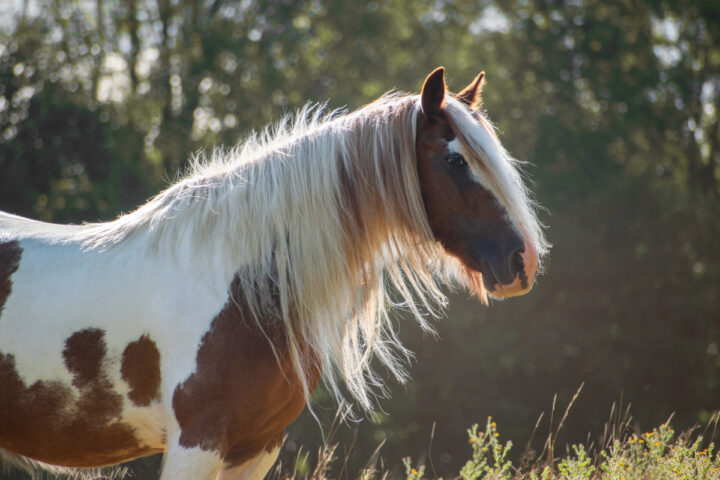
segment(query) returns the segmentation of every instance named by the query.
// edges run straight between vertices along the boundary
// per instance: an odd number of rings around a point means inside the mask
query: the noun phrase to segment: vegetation
[[[456,474],[448,477],[465,480],[709,480],[720,479],[720,454],[713,443],[707,443],[697,429],[686,431],[678,436],[668,421],[650,431],[638,434],[632,431],[627,411],[620,424],[606,425],[606,430],[599,444],[574,444],[562,455],[556,457],[552,446],[555,440],[551,432],[541,453],[537,455],[527,445],[518,465],[512,461],[509,454],[513,446],[512,441],[502,441],[495,421],[489,416],[482,431],[476,423],[467,431],[471,452],[470,457]],[[327,445],[319,449],[314,469],[309,469],[307,455],[299,456],[292,473],[283,472],[283,465],[278,465],[270,478],[277,480],[304,478],[311,480],[326,480],[330,478],[351,478],[343,468],[338,471],[336,458],[337,446]],[[436,472],[431,455],[425,464],[415,465],[409,456],[403,459],[404,470],[400,472],[388,471],[376,465],[378,456],[374,455],[357,476],[360,480],[403,478],[410,480],[441,479]],[[717,416],[707,426],[705,433],[717,427]],[[560,423],[554,433],[563,428]]]
[[[447,319],[436,324],[440,342],[429,338],[398,316],[400,335],[416,353],[412,382],[403,388],[391,385],[392,397],[379,400],[380,413],[366,421],[341,428],[337,437],[365,459],[384,441],[383,456],[398,470],[405,455],[418,459],[427,451],[427,435],[434,430],[434,464],[439,476],[457,475],[464,463],[466,425],[491,413],[515,444],[529,437],[534,421],[556,391],[560,402],[569,400],[580,382],[586,385],[556,444],[581,444],[588,434],[601,435],[606,406],[619,398],[636,406],[636,427],[662,424],[673,412],[679,431],[709,420],[720,405],[720,31],[720,2],[707,0],[637,2],[629,0],[374,0],[370,2],[265,0],[11,0],[0,15],[0,209],[46,221],[67,222],[107,220],[142,203],[181,171],[192,152],[221,143],[228,144],[309,101],[356,108],[391,88],[417,92],[425,75],[438,65],[446,65],[451,89],[459,90],[482,69],[488,74],[483,103],[508,149],[527,165],[553,248],[540,281],[529,295],[484,308],[461,293],[453,296]],[[286,464],[295,458],[300,444],[312,449],[324,442],[316,420],[307,414],[292,426],[282,454]],[[323,424],[330,422],[335,406],[318,390],[315,409]],[[136,478],[153,478],[158,458],[135,464]],[[605,453],[634,459],[629,439]],[[598,454],[593,454],[594,475],[605,475]],[[510,449],[507,459],[519,466],[519,452]],[[364,463],[351,459],[347,470],[357,472]],[[670,459],[670,442],[660,458]]]
[[[543,460],[525,470],[516,469],[507,456],[513,442],[500,443],[495,422],[488,418],[485,430],[480,433],[476,424],[468,432],[473,455],[462,468],[458,477],[464,480],[501,480],[528,479],[585,480],[636,479],[671,480],[686,479],[707,480],[720,478],[720,454],[715,451],[714,443],[703,449],[703,436],[697,436],[692,439],[686,435],[676,436],[674,431],[667,423],[641,435],[633,434],[621,440],[615,440],[609,445],[604,446],[593,460],[583,444],[574,444],[567,455],[550,462]],[[407,458],[405,474],[408,480],[420,480],[425,477],[425,468],[414,469]]]

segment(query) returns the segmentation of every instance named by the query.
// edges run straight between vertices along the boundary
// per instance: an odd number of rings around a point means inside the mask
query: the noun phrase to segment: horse
[[[520,163],[505,150],[481,107],[482,72],[456,96],[448,91],[442,66],[426,76],[420,95],[392,92],[351,113],[311,105],[231,148],[193,156],[188,174],[136,210],[107,223],[56,225],[0,213],[0,446],[5,456],[36,469],[51,465],[73,469],[109,465],[164,451],[161,479],[262,479],[275,461],[287,426],[301,413],[321,378],[333,394],[351,396],[363,409],[372,410],[381,381],[369,364],[374,357],[401,381],[408,352],[396,336],[389,313],[394,305],[410,312],[426,328],[447,302],[444,285],[462,285],[483,301],[525,294],[532,286],[548,247],[533,199],[525,185]]]

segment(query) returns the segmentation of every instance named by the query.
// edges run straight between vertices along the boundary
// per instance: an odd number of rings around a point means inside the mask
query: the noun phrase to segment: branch
[[[138,82],[136,70],[137,60],[140,48],[140,43],[138,31],[140,26],[139,22],[137,19],[137,0],[130,0],[128,3],[128,13],[127,18],[131,42],[131,47],[129,67],[129,73],[131,82],[132,94],[134,95],[137,90],[137,84]]]

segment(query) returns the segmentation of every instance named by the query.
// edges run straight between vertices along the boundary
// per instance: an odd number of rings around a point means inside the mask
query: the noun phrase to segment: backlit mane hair
[[[232,297],[246,303],[260,326],[267,321],[268,306],[275,311],[272,317],[282,321],[294,367],[309,396],[306,373],[313,359],[303,353],[307,344],[315,351],[330,389],[340,397],[339,376],[351,394],[365,409],[373,409],[373,392],[383,389],[381,379],[370,370],[371,357],[376,357],[401,381],[406,378],[405,361],[410,353],[401,344],[392,326],[387,307],[396,305],[412,313],[424,328],[429,328],[425,320],[447,302],[439,285],[453,279],[465,284],[486,301],[481,275],[466,271],[433,240],[422,199],[416,164],[416,121],[420,106],[419,96],[391,93],[352,113],[332,112],[325,114],[322,106],[307,107],[261,134],[256,134],[232,149],[196,157],[187,176],[133,212],[105,224],[86,225],[77,235],[87,248],[119,248],[128,240],[147,238],[152,248],[172,249],[178,261],[197,262],[209,271],[222,272],[228,283],[239,287]],[[479,164],[483,182],[505,207],[518,228],[535,241],[541,255],[547,246],[516,164],[500,144],[490,123],[483,117],[479,123],[464,106],[448,95],[447,108],[450,125],[472,155],[467,161]]]

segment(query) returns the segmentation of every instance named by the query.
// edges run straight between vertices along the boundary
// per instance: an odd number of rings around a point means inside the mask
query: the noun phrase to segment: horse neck
[[[405,98],[389,109],[384,105],[377,105],[303,129],[294,127],[276,142],[253,142],[224,153],[196,168],[195,173],[166,190],[138,210],[113,222],[109,227],[97,229],[88,243],[107,241],[123,244],[126,237],[137,236],[150,249],[170,253],[189,268],[209,269],[222,276],[228,285],[238,272],[245,272],[245,287],[252,287],[249,282],[268,277],[282,284],[289,303],[302,303],[309,310],[337,310],[340,305],[327,305],[322,302],[354,303],[352,289],[357,289],[362,281],[367,289],[367,277],[381,271],[419,229],[411,224],[425,222],[414,165],[414,104]]]
[[[413,203],[407,197],[419,194],[416,174],[401,163],[410,161],[414,169],[414,135],[408,121],[391,123],[392,116],[361,112],[333,119],[250,162],[242,156],[257,156],[254,152],[237,151],[239,166],[221,174],[193,181],[212,186],[206,194],[197,191],[192,231],[199,249],[215,248],[224,251],[229,265],[239,268],[258,261],[287,261],[289,269],[293,270],[291,263],[301,263],[308,274],[310,270],[329,273],[338,268],[361,269],[361,265],[372,263],[389,239],[406,229],[414,212],[407,211]],[[188,190],[195,188],[191,180]]]

